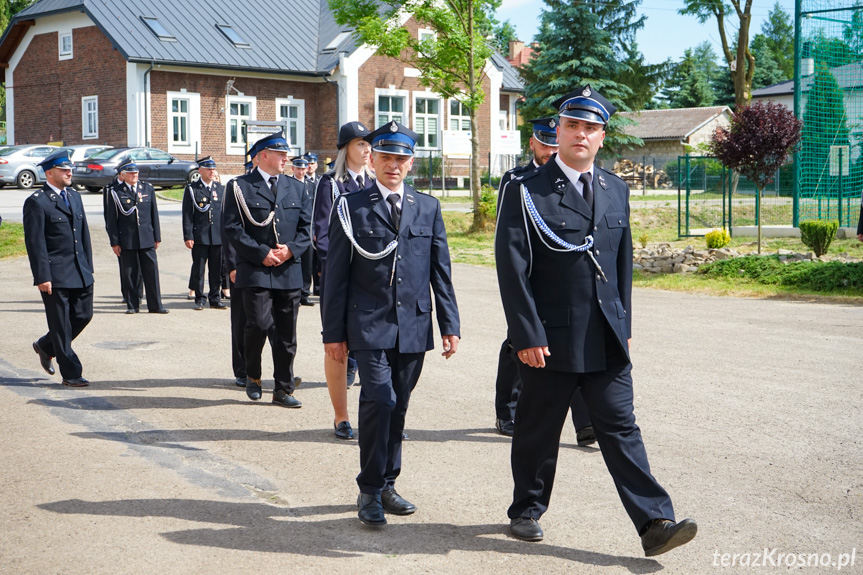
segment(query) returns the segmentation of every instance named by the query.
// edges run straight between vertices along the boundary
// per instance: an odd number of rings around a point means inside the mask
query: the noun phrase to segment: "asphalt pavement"
[[[734,573],[758,572],[754,555],[767,571],[788,570],[787,561],[832,562],[832,566],[803,568],[802,572],[863,572],[863,454],[860,362],[863,343],[863,306],[760,299],[739,299],[645,290],[634,291],[633,348],[636,411],[654,474],[672,496],[678,518],[693,517],[700,526],[694,542],[657,558],[644,558],[635,530],[625,513],[597,448],[577,448],[572,427],[563,428],[555,491],[542,524],[547,536],[541,543],[523,543],[508,536],[506,511],[512,492],[508,439],[495,433],[493,400],[497,353],[505,332],[494,270],[455,264],[453,274],[464,330],[459,352],[448,361],[430,351],[408,412],[403,471],[396,488],[419,508],[414,516],[394,517],[381,529],[362,527],[356,516],[358,444],[336,439],[324,378],[319,307],[301,309],[296,373],[305,381],[296,393],[304,407],[290,411],[269,404],[272,381],[265,378],[265,398],[252,403],[231,379],[228,311],[194,311],[185,297],[191,259],[181,239],[177,205],[161,202],[163,243],[158,252],[163,296],[170,315],[123,315],[116,260],[107,244],[98,194],[84,194],[95,248],[95,318],[74,344],[91,387],[71,390],[41,371],[31,344],[47,327],[26,257],[0,261],[0,456],[4,486],[0,492],[0,574],[347,573]],[[27,193],[1,190],[0,214],[19,212]],[[349,389],[350,411],[355,422],[359,388]],[[265,375],[272,372],[265,348]]]

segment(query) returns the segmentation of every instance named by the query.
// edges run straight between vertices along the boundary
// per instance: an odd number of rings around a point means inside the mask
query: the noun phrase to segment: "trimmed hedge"
[[[799,223],[802,243],[813,250],[816,256],[820,256],[828,252],[829,248],[836,234],[839,224],[838,220],[812,220]]]
[[[837,261],[826,262],[814,261],[806,261],[782,263],[777,255],[765,256],[750,255],[742,257],[718,261],[703,265],[698,269],[698,273],[715,278],[743,278],[763,284],[795,287],[807,290],[822,292],[841,291],[846,293],[849,289],[863,293],[863,262],[853,262],[849,263]]]

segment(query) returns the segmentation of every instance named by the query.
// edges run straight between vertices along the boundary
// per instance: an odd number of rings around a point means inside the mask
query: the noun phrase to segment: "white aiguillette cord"
[[[192,200],[192,203],[196,210],[203,213],[210,210],[212,204],[209,201],[206,206],[202,208],[199,206],[191,186],[187,185],[186,187],[190,196]]]
[[[599,272],[604,282],[608,281],[601,267],[590,250],[594,243],[594,239],[592,235],[585,236],[585,243],[581,245],[576,245],[570,244],[555,234],[541,217],[533,202],[529,192],[525,185],[521,183],[521,190],[523,201],[523,212],[526,221],[528,214],[539,239],[548,249],[558,252],[586,252]],[[561,248],[556,248],[546,242],[543,236],[547,237]]]
[[[138,224],[140,225],[140,217],[137,211],[137,204],[135,204],[128,210],[124,210],[115,189],[112,188],[111,193],[118,211],[124,215],[124,216],[128,216],[132,214],[132,212],[136,212],[136,219]]]
[[[262,222],[257,222],[251,215],[243,194],[235,179],[233,185],[233,189],[235,197],[241,217],[244,215],[249,222],[258,227],[265,227],[272,223],[277,244],[280,238],[274,222],[275,208],[270,212],[266,220]]]
[[[356,240],[353,233],[352,223],[347,208],[347,195],[340,195],[337,201],[336,210],[341,226],[355,250],[363,257],[370,260],[379,260],[386,257],[397,249],[398,245],[398,237],[390,242],[381,252],[375,253],[369,252],[361,247]],[[391,286],[395,271],[396,259],[394,255],[390,282]]]

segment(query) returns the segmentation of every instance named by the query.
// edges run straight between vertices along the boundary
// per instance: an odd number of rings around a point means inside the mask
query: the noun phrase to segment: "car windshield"
[[[112,149],[106,149],[94,154],[90,155],[88,159],[98,160],[102,160],[109,159],[122,152],[126,150],[110,148]]]

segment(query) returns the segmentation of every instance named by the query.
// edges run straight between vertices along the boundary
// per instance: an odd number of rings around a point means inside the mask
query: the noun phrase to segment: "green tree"
[[[803,117],[803,126],[800,157],[802,162],[800,190],[807,195],[826,195],[830,189],[833,179],[829,174],[829,157],[831,146],[849,146],[849,127],[844,102],[844,94],[835,78],[826,64],[821,62],[816,64],[814,82],[807,94],[805,111]]]
[[[633,96],[633,90],[620,81],[630,70],[626,48],[634,43],[636,31],[644,26],[644,17],[637,15],[638,0],[546,0],[547,8],[542,11],[539,31],[535,39],[540,44],[536,56],[524,67],[525,102],[521,110],[526,118],[543,116],[556,112],[550,107],[553,101],[581,85],[588,84],[599,91],[620,110],[630,109],[627,103]],[[613,154],[621,145],[641,144],[640,140],[622,133],[624,126],[632,122],[615,115],[609,123],[604,148],[606,154]]]
[[[613,79],[629,88],[631,93],[623,102],[631,110],[640,110],[649,108],[657,95],[664,79],[673,65],[670,60],[657,64],[649,64],[644,61],[644,57],[638,48],[637,44],[633,42],[630,46],[624,48],[626,56],[618,76]]]
[[[858,58],[863,57],[863,11],[860,10],[862,4],[858,1],[853,4],[857,10],[852,11],[850,23],[846,24],[843,30],[843,39],[848,45],[852,52],[858,56]]]
[[[713,104],[714,97],[712,88],[709,83],[704,69],[695,57],[692,49],[686,49],[680,62],[675,65],[666,85],[664,96],[671,108],[684,108],[709,106]]]
[[[684,0],[685,6],[679,13],[696,17],[701,24],[712,18],[716,19],[724,59],[727,64],[730,76],[734,85],[735,107],[742,108],[748,105],[751,100],[752,81],[755,70],[756,61],[749,49],[749,32],[751,21],[751,10],[752,0],[745,0],[745,5],[739,0],[730,0],[730,5],[723,0]],[[726,21],[730,18],[737,18],[737,42],[730,42],[726,27]]]
[[[517,33],[515,27],[511,24],[509,20],[507,20],[494,27],[492,42],[495,48],[501,53],[508,56],[510,42],[518,40]]]
[[[786,76],[770,49],[767,38],[763,34],[758,34],[753,39],[750,48],[758,63],[753,78],[753,90],[778,83],[790,78],[792,76]]]
[[[447,98],[456,98],[466,105],[469,112],[472,133],[471,184],[474,213],[473,229],[483,229],[487,223],[480,209],[480,166],[478,113],[485,97],[482,86],[485,64],[494,51],[481,32],[482,28],[489,30],[489,15],[492,4],[485,0],[393,0],[384,4],[374,0],[328,0],[338,24],[354,26],[354,35],[360,43],[377,47],[378,54],[398,59],[420,70],[420,82]],[[419,23],[434,30],[437,35],[421,40],[412,36],[405,27],[397,25],[402,14],[409,14]]]

